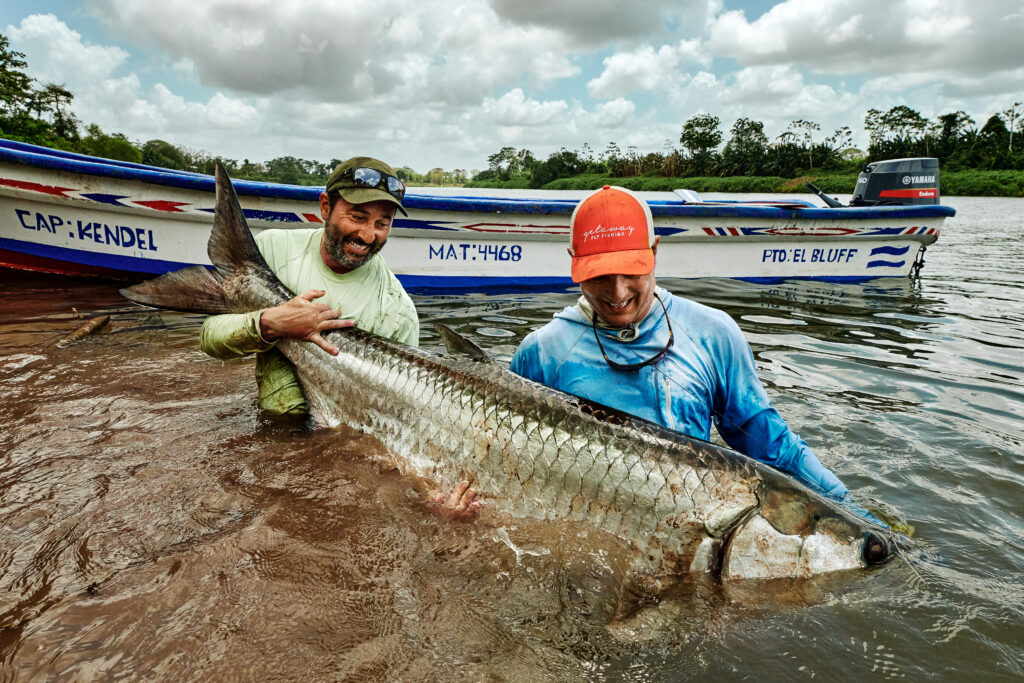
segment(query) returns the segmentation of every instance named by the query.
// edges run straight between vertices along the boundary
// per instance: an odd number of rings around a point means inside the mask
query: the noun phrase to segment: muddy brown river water
[[[759,285],[722,280],[660,282],[672,291],[729,311],[750,339],[762,378],[778,410],[864,503],[914,531],[907,557],[876,571],[797,582],[753,582],[729,586],[698,577],[626,622],[606,626],[589,601],[617,588],[627,553],[585,530],[484,515],[477,524],[450,524],[432,516],[424,502],[426,486],[380,466],[374,438],[347,430],[313,432],[263,419],[256,408],[252,361],[217,362],[198,350],[201,316],[145,310],[121,300],[115,283],[0,273],[0,681],[127,679],[480,680],[790,680],[795,679],[1022,680],[1024,671],[1024,263],[1024,200],[953,198],[959,212],[930,251],[921,283],[826,284],[805,282]],[[506,363],[520,338],[576,298],[569,292],[416,294],[427,349],[442,350],[429,325],[440,320],[467,334]],[[76,326],[74,311],[112,316],[106,329],[67,349],[47,345]]]

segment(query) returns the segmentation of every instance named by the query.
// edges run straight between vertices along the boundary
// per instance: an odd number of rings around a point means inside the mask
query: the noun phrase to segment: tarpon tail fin
[[[226,301],[223,280],[218,274],[203,266],[192,266],[119,290],[124,297],[138,304],[181,311],[216,314],[230,312]]]
[[[255,270],[266,279],[277,280],[259,250],[244,215],[229,177],[223,167],[218,163],[215,170],[216,186],[216,200],[214,224],[207,248],[208,255],[217,273],[226,279],[240,270]]]
[[[213,228],[209,239],[207,251],[214,268],[194,266],[166,274],[148,281],[119,290],[121,294],[131,301],[144,305],[175,310],[215,314],[234,312],[226,295],[226,284],[241,273],[256,274],[286,292],[266,263],[258,248],[246,221],[230,179],[221,165],[217,164],[215,173],[216,185],[216,202]]]

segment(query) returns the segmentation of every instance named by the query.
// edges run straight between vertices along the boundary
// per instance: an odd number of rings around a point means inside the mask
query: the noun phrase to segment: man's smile
[[[621,310],[626,308],[635,298],[630,298],[620,302],[604,302],[604,305],[609,308],[615,310]]]
[[[348,237],[344,242],[345,247],[350,251],[355,253],[357,255],[367,255],[372,249],[374,244],[368,244]]]

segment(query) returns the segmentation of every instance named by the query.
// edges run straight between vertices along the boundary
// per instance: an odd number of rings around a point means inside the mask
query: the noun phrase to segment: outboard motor
[[[905,159],[886,160],[868,164],[859,175],[850,206],[895,205],[934,205],[939,203],[939,177],[938,160],[934,158],[909,158]]]

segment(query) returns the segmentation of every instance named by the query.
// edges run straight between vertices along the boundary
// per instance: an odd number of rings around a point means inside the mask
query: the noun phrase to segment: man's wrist
[[[274,334],[268,324],[264,322],[264,314],[270,309],[263,309],[258,312],[256,328],[257,334],[262,342],[268,344],[272,344],[276,342],[278,338],[278,335]]]

